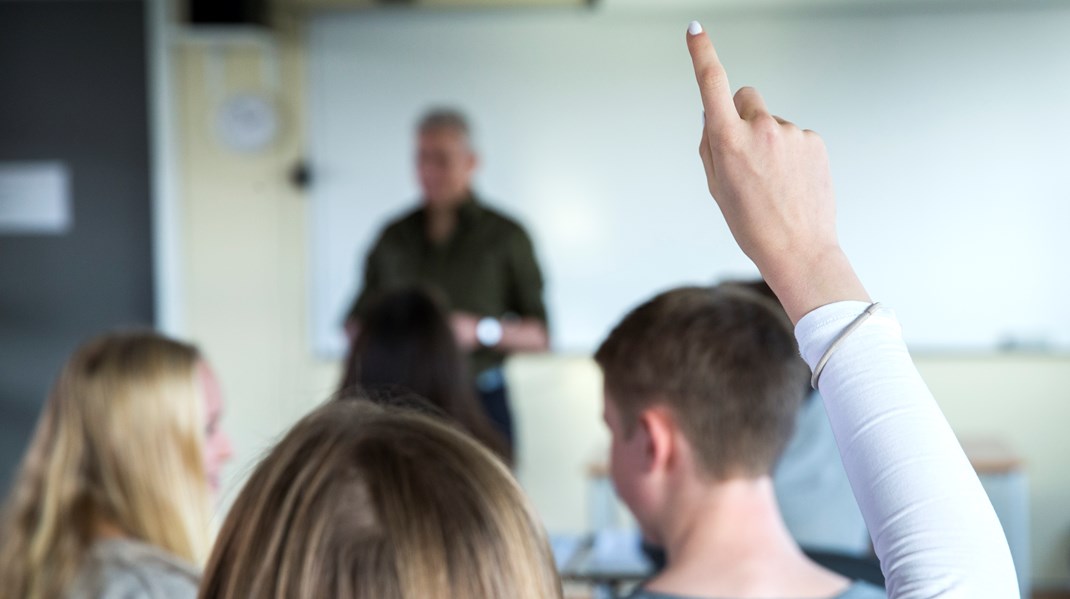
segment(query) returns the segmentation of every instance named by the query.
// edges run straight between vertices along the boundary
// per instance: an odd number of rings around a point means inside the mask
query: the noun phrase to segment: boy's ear
[[[639,415],[638,421],[639,433],[643,435],[645,444],[644,469],[648,471],[664,471],[671,467],[675,459],[675,439],[678,429],[675,419],[669,410],[661,406],[657,406],[642,411]]]

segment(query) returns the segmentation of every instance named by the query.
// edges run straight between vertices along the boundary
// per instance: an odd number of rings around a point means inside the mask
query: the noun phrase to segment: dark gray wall
[[[63,160],[69,167],[73,200],[73,229],[63,236],[0,234],[0,492],[6,491],[50,385],[68,353],[83,339],[116,326],[152,325],[153,305],[146,43],[144,6],[140,0],[0,1],[0,160]]]

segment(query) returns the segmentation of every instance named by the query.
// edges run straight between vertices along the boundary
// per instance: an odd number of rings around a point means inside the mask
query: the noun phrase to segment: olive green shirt
[[[522,317],[536,318],[545,323],[547,318],[543,297],[543,279],[530,238],[519,223],[482,205],[474,197],[460,206],[456,227],[450,238],[441,243],[432,243],[427,237],[424,208],[419,208],[390,223],[383,231],[366,259],[363,286],[350,314],[360,319],[377,295],[396,288],[414,285],[430,286],[443,294],[450,310],[468,312],[481,317],[489,316],[497,318]],[[471,354],[470,364],[473,375],[501,364],[505,354],[482,347]]]

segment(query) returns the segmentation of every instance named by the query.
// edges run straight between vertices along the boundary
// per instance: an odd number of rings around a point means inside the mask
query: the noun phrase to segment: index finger
[[[740,116],[735,107],[727,74],[717,55],[713,45],[708,36],[697,21],[693,21],[688,27],[687,42],[707,119],[707,125],[712,133],[717,133],[739,120]]]

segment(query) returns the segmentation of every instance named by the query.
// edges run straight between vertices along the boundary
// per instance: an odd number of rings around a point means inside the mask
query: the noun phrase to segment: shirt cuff
[[[841,301],[822,306],[806,314],[796,325],[795,333],[802,356],[812,371],[837,336],[872,304],[860,301]],[[861,328],[879,327],[884,329],[885,334],[901,337],[901,329],[893,311],[887,308],[880,307]],[[862,331],[856,331],[851,335],[858,335]]]

